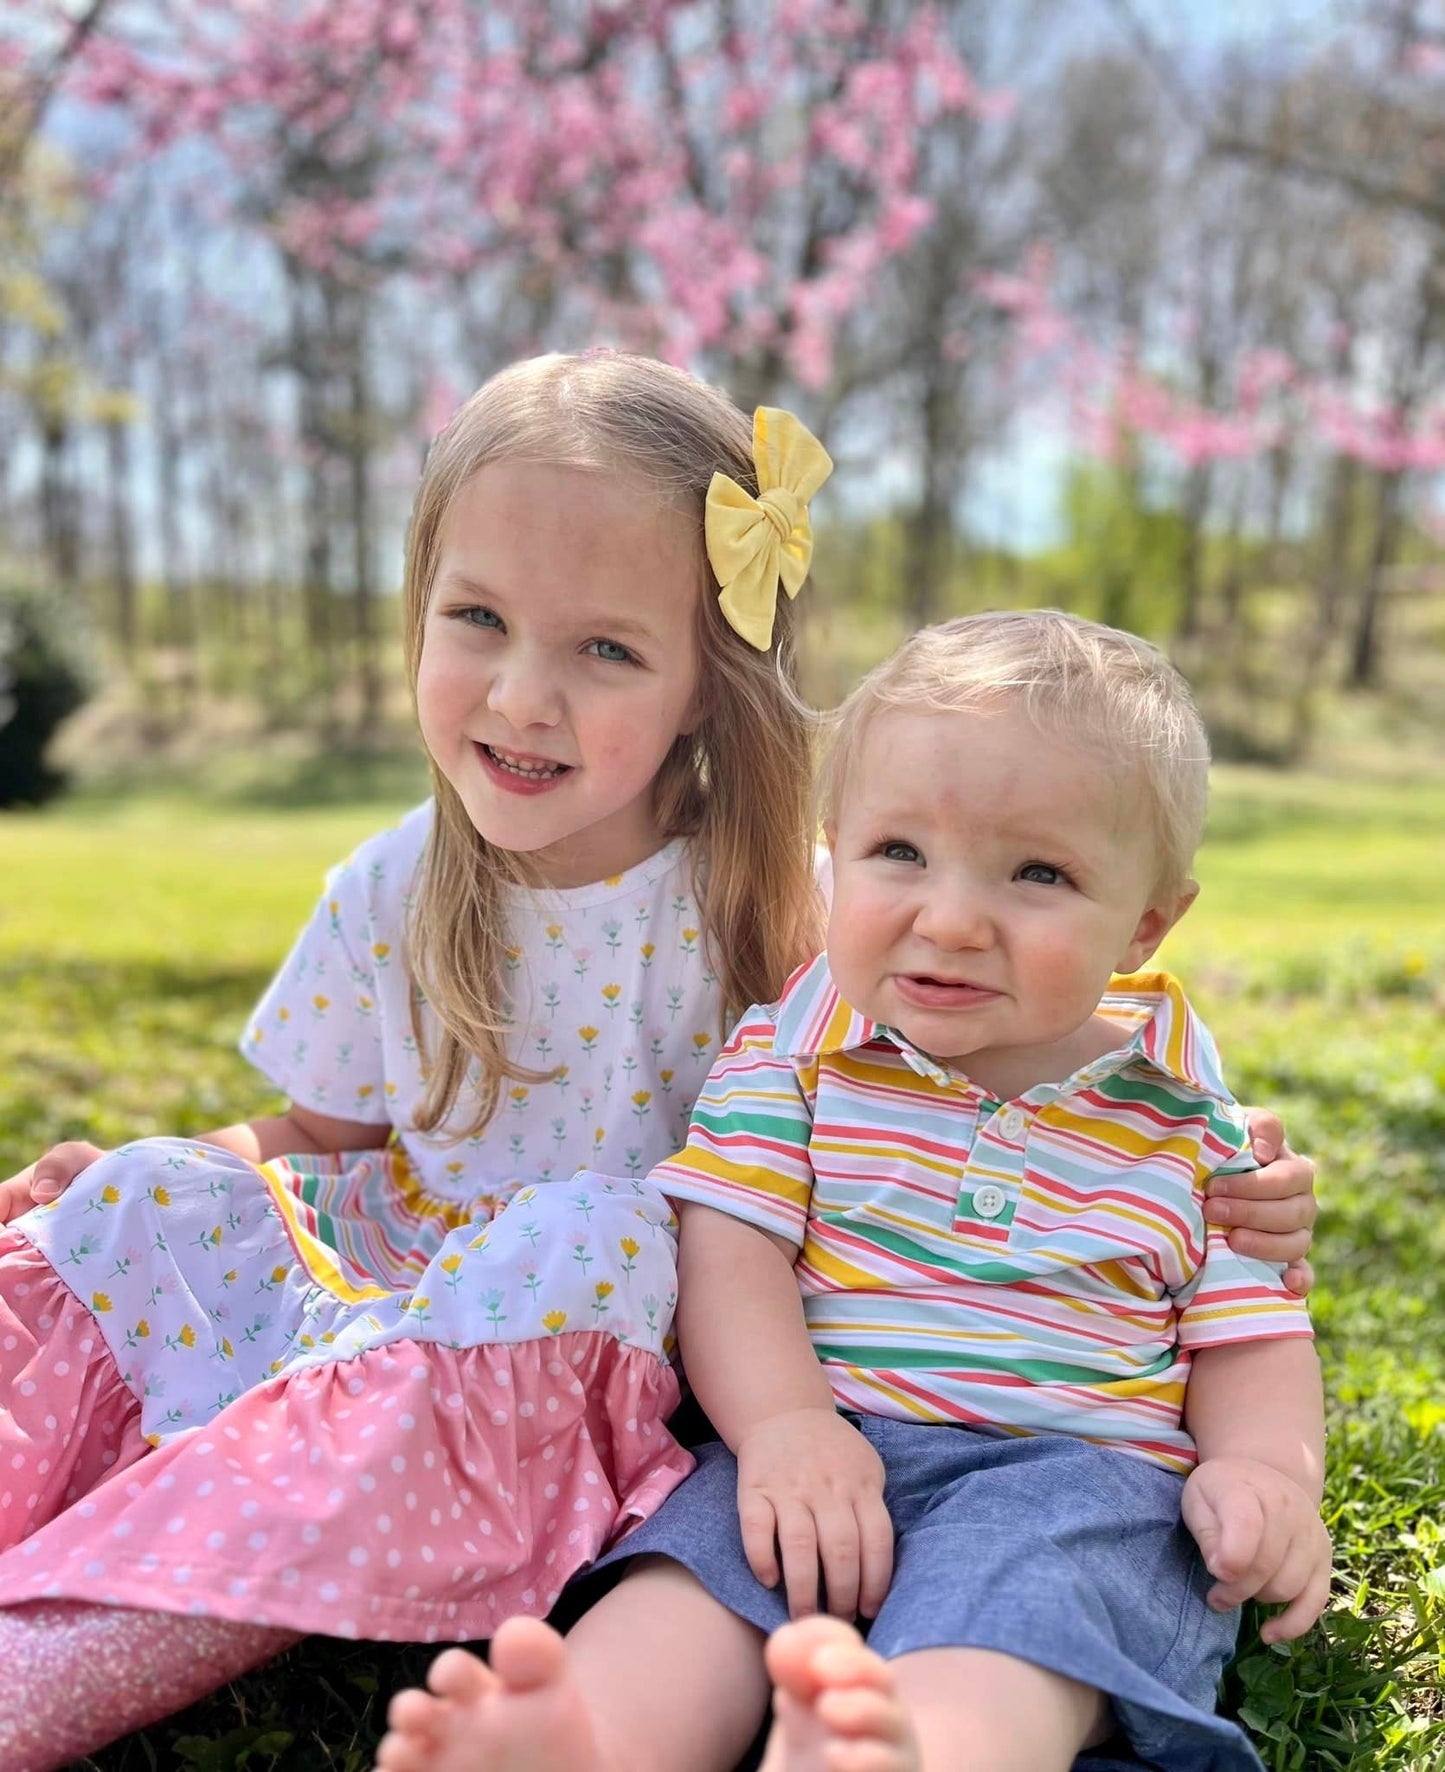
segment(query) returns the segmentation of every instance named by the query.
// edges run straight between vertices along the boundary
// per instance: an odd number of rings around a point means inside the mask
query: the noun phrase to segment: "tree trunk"
[[[1387,572],[1394,563],[1401,533],[1402,474],[1382,471],[1377,478],[1376,524],[1369,567],[1352,640],[1346,687],[1356,690],[1378,686],[1381,677],[1382,623],[1382,601]]]
[[[111,578],[114,597],[116,633],[121,652],[128,664],[134,659],[137,641],[136,620],[136,571],[131,506],[131,441],[129,420],[111,417],[105,425],[105,436],[108,479],[108,504]]]

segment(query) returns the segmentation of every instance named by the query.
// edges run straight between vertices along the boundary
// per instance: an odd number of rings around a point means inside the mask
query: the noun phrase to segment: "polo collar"
[[[1191,1008],[1177,979],[1161,971],[1114,976],[1099,1012],[1133,1031],[1117,1051],[1077,1072],[1079,1082],[1094,1081],[1137,1061],[1179,1083],[1214,1098],[1229,1098],[1212,1037]],[[773,1051],[778,1057],[801,1063],[883,1042],[896,1048],[914,1070],[943,1086],[953,1080],[948,1070],[894,1029],[862,1015],[841,997],[824,954],[797,970],[788,981],[777,1007]]]

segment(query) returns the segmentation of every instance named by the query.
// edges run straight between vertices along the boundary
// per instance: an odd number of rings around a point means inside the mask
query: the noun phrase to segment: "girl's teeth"
[[[510,760],[491,747],[487,747],[489,755],[496,764],[507,771],[524,779],[535,780],[550,779],[562,773],[567,766],[558,764],[536,765],[524,765]]]

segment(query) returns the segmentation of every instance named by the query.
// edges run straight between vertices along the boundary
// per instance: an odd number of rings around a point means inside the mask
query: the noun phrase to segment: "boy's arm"
[[[1248,1341],[1200,1348],[1194,1353],[1183,1417],[1198,1447],[1200,1463],[1185,1485],[1182,1514],[1216,1583],[1208,1596],[1211,1606],[1223,1611],[1251,1597],[1287,1603],[1285,1612],[1267,1621],[1260,1632],[1266,1642],[1298,1637],[1316,1621],[1328,1598],[1331,1562],[1330,1540],[1318,1513],[1323,1483],[1324,1421],[1319,1365],[1312,1342],[1302,1337]]]
[[[886,1593],[892,1567],[892,1528],[882,1499],[883,1465],[867,1441],[836,1412],[830,1385],[809,1340],[793,1265],[798,1251],[783,1238],[709,1207],[680,1201],[677,1328],[684,1370],[702,1408],[737,1458],[740,1527],[749,1562],[757,1578],[770,1587],[783,1580],[794,1617],[817,1609],[818,1562],[823,1562],[828,1610],[846,1618],[875,1615]]]

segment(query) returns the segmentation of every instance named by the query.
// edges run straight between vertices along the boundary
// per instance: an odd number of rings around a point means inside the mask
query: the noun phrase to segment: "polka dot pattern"
[[[140,1407],[122,1380],[107,1344],[94,1331],[94,1323],[42,1256],[22,1237],[0,1227],[0,1435],[0,1550],[10,1549],[87,1494],[104,1479],[126,1470],[149,1452],[140,1430]]]
[[[310,1633],[407,1640],[464,1640],[488,1636],[499,1619],[517,1612],[545,1615],[567,1579],[659,1506],[694,1464],[661,1425],[679,1400],[674,1370],[598,1331],[585,1331],[528,1343],[455,1349],[405,1341],[256,1387],[228,1406],[211,1424],[147,1453],[123,1478],[108,1480],[0,1559],[0,1606],[55,1597],[167,1612],[196,1608],[213,1617]]]

